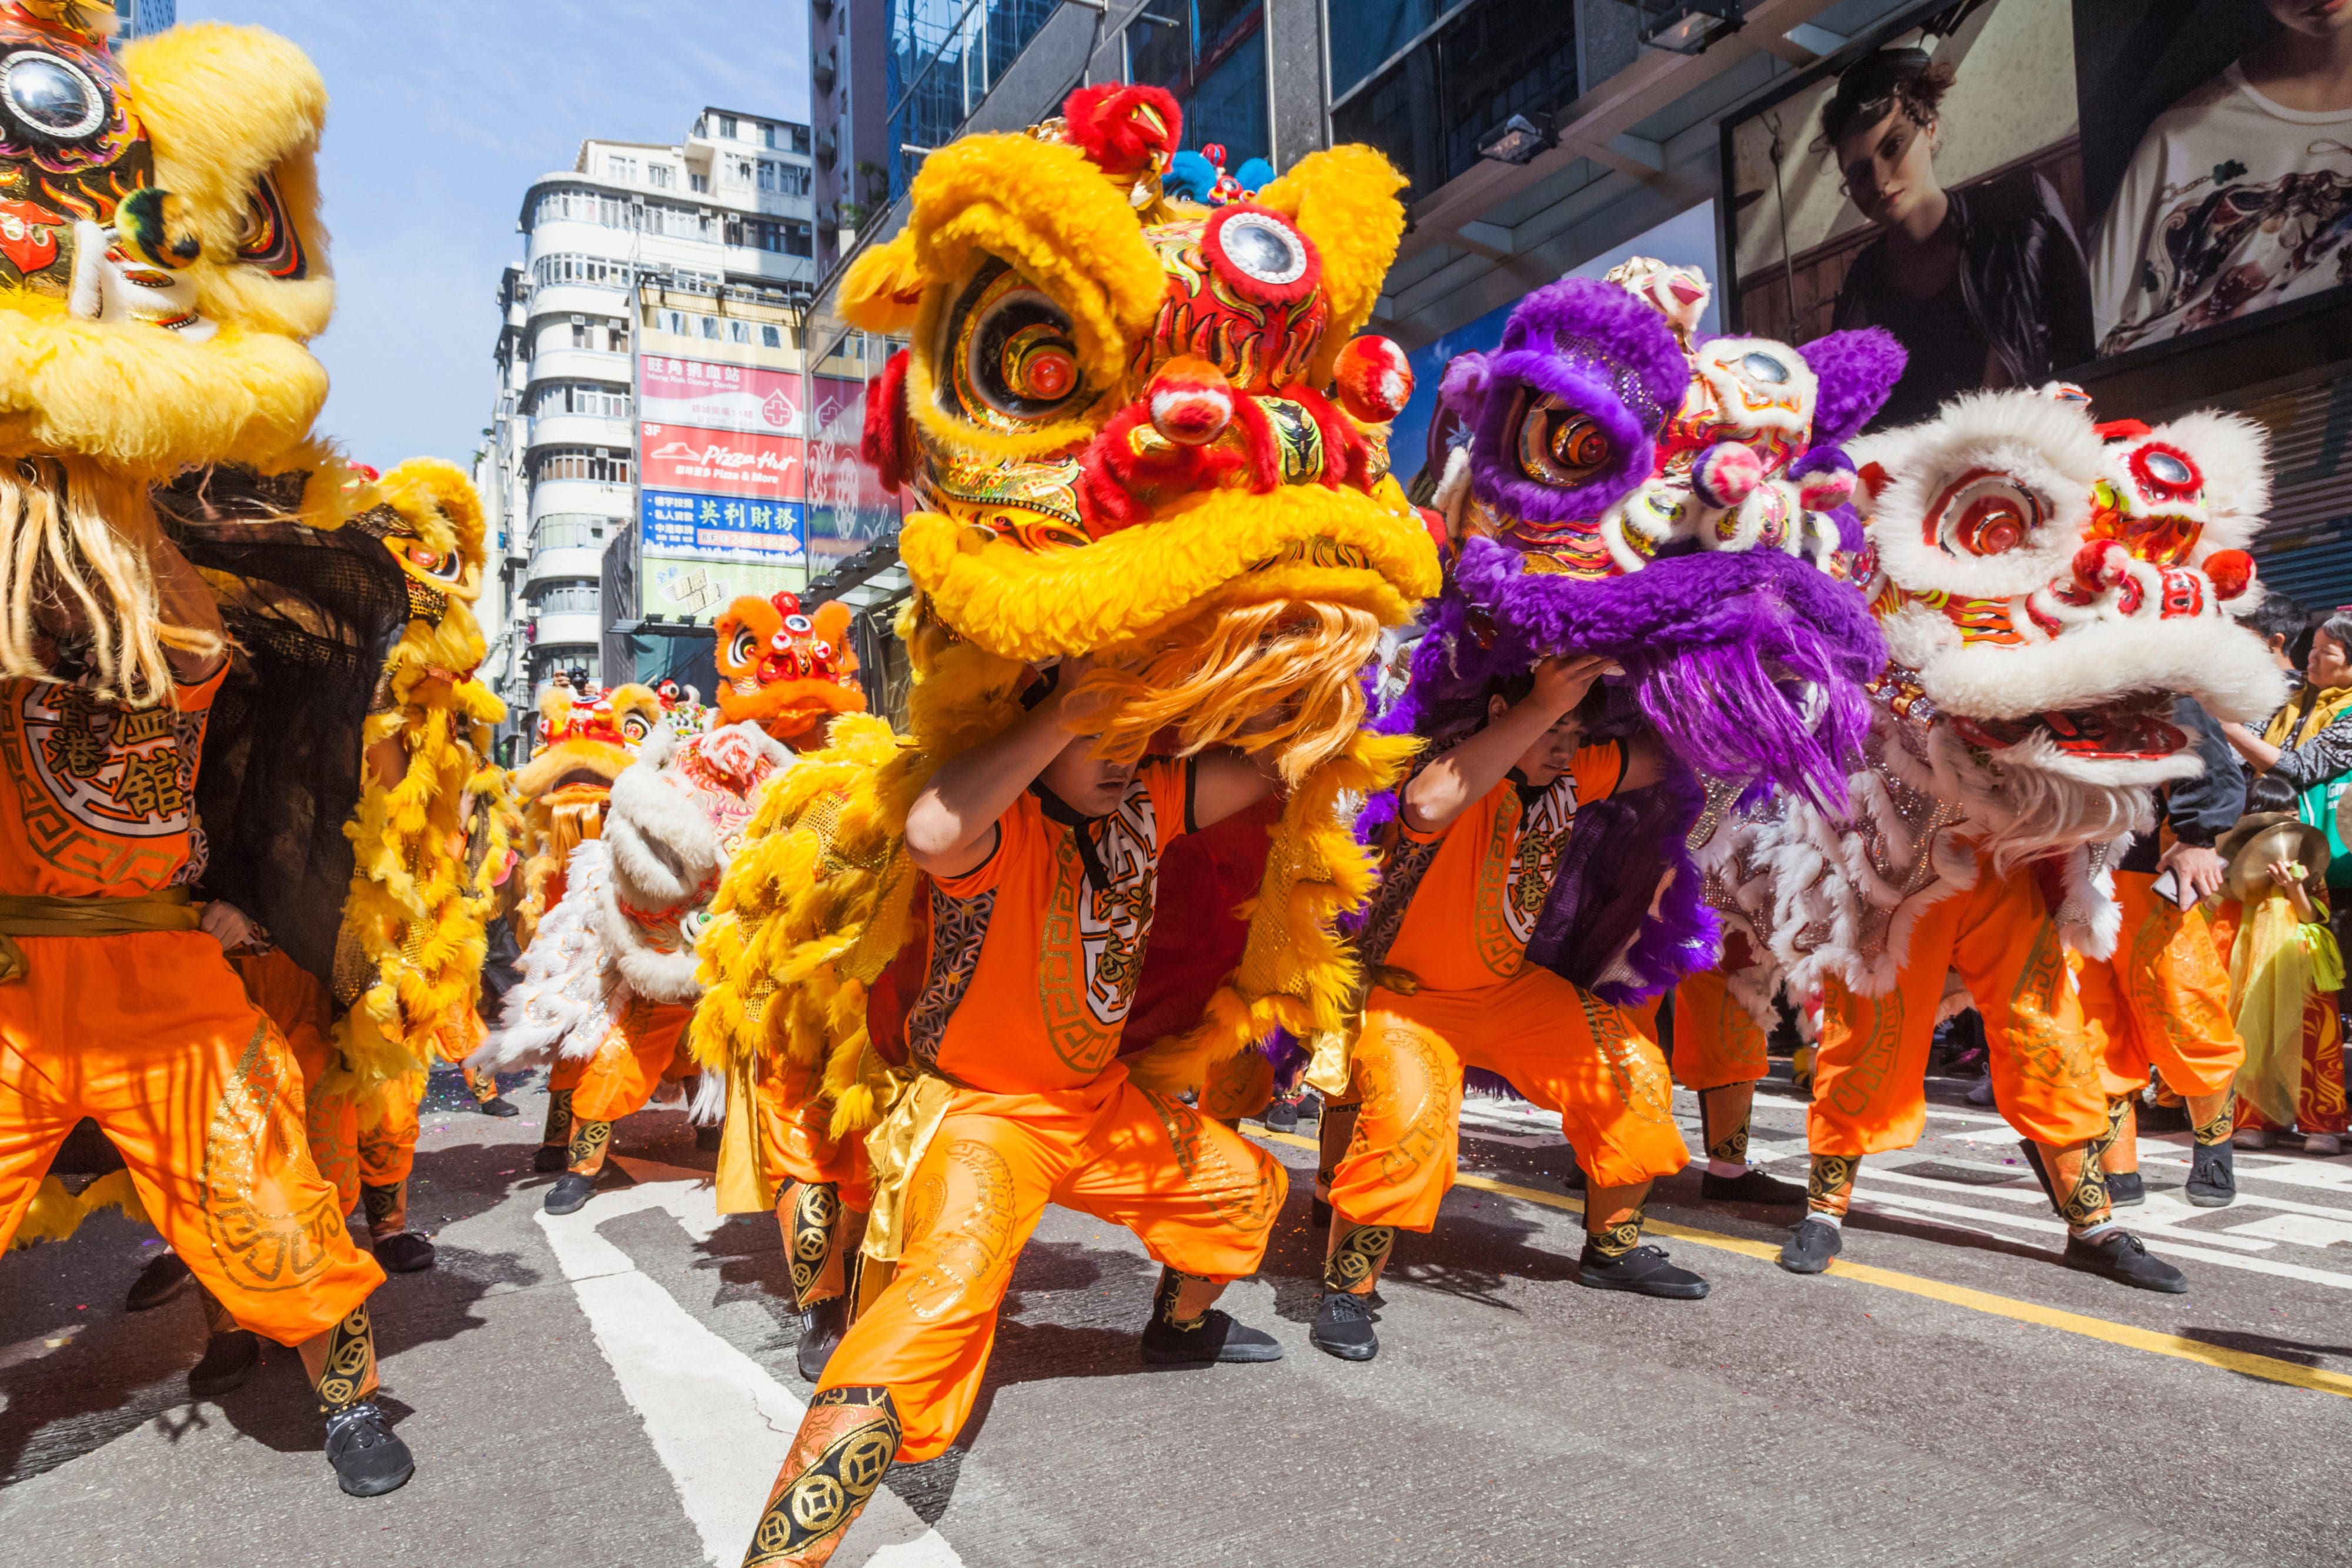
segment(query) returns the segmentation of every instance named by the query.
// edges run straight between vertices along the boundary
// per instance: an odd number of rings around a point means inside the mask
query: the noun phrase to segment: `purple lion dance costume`
[[[1699,272],[1636,258],[1598,281],[1570,278],[1532,292],[1511,315],[1497,351],[1455,358],[1442,381],[1443,414],[1456,429],[1435,500],[1449,527],[1448,581],[1428,609],[1406,692],[1381,727],[1426,736],[1439,752],[1479,725],[1494,686],[1549,656],[1602,654],[1622,667],[1608,727],[1651,727],[1681,767],[1661,783],[1580,811],[1528,956],[1614,1003],[1637,1004],[1716,961],[1718,935],[1692,853],[1732,807],[1777,788],[1834,803],[1869,725],[1862,686],[1884,666],[1884,647],[1863,596],[1842,574],[1861,531],[1849,505],[1855,472],[1841,447],[1876,412],[1902,370],[1903,350],[1878,329],[1832,334],[1798,350],[1764,339],[1696,334],[1709,287]],[[1369,807],[1364,830],[1376,831],[1395,810],[1393,793]]]

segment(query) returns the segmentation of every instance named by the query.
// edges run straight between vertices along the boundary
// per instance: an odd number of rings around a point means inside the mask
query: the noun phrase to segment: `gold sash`
[[[129,897],[68,897],[0,894],[0,984],[20,982],[29,971],[26,956],[15,936],[97,936],[157,931],[197,930],[200,919],[185,886],[170,886],[150,894]]]

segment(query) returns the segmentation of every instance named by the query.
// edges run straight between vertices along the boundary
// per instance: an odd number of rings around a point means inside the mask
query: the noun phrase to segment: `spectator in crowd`
[[[2230,1002],[2246,1057],[2236,1080],[2235,1142],[2240,1148],[2267,1149],[2288,1126],[2302,1132],[2305,1154],[2326,1157],[2340,1154],[2347,1120],[2338,999],[2344,979],[2340,950],[2328,926],[2326,870],[2333,861],[2325,833],[2298,819],[2294,790],[2273,775],[2257,780],[2249,795],[2252,810],[2216,846],[2228,862],[2226,894],[2212,924],[2229,949]]]

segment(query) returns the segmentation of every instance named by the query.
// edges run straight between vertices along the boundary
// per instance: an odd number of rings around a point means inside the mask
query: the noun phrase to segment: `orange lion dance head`
[[[733,600],[717,622],[718,703],[724,723],[756,722],[774,738],[799,751],[824,746],[827,724],[837,713],[864,711],[866,705],[857,679],[858,662],[849,645],[850,611],[843,602],[830,601],[803,615],[798,598],[788,591],[765,599],[749,595]]]

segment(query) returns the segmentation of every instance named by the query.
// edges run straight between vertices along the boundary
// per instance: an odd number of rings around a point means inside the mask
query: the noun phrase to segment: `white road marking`
[[[707,1239],[721,1223],[708,1175],[661,1164],[623,1158],[618,1161],[639,1185],[597,1195],[572,1216],[536,1216],[629,1405],[637,1412],[714,1568],[730,1568],[740,1559],[805,1410],[804,1402],[744,1354],[701,1322],[597,1230],[604,1222],[633,1212],[665,1209],[698,1240]],[[941,1537],[887,1488],[877,1493],[834,1561],[885,1568],[958,1568],[961,1560]]]

